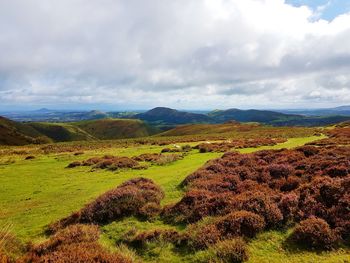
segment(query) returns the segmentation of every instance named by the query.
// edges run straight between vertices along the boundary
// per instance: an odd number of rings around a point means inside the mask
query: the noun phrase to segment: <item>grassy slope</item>
[[[94,137],[85,131],[76,126],[69,123],[30,123],[27,125],[29,125],[41,133],[50,138],[54,141],[57,142],[72,141],[87,140],[87,141],[96,139]]]
[[[24,145],[33,143],[34,138],[40,137],[45,138],[47,142],[51,141],[58,142],[85,141],[89,141],[101,139],[112,139],[133,138],[149,136],[161,132],[156,128],[148,125],[142,121],[133,119],[108,119],[84,121],[73,123],[56,123],[42,122],[24,123],[16,122],[0,117],[0,145]]]
[[[125,171],[117,173],[104,171],[89,172],[89,167],[83,167],[72,169],[63,169],[70,161],[106,154],[116,154],[130,156],[148,152],[159,152],[162,147],[156,146],[140,146],[140,147],[106,150],[102,153],[98,150],[90,151],[83,155],[78,157],[71,154],[61,154],[46,156],[41,156],[28,162],[18,158],[14,164],[0,165],[0,183],[2,190],[0,197],[0,226],[9,223],[13,224],[12,231],[21,238],[25,240],[42,238],[42,230],[48,223],[63,217],[80,208],[86,203],[102,193],[128,179],[138,176],[150,177],[163,188],[167,195],[162,204],[172,203],[180,199],[183,193],[177,186],[187,175],[201,166],[209,159],[220,157],[220,153],[212,153],[200,154],[194,150],[182,160],[166,166],[152,166],[148,170],[136,171]],[[320,255],[308,252],[290,254],[281,248],[286,234],[279,232],[267,232],[262,234],[250,243],[250,262],[317,262],[336,262],[346,262],[341,260],[350,257],[350,251],[336,252]],[[142,230],[157,228],[170,228],[161,221],[150,222],[141,222],[134,218],[127,218],[119,222],[115,222],[103,228],[105,233],[101,242],[114,248],[115,241],[128,230],[135,227]],[[155,247],[150,253],[144,255],[144,259],[148,261],[169,262],[192,262],[198,255],[175,253],[169,245]],[[321,137],[310,137],[308,138],[294,138],[285,143],[276,146],[259,148],[292,148]],[[250,152],[258,150],[254,149],[242,149],[242,152]],[[1,158],[0,164],[5,160]]]
[[[149,126],[144,122],[139,120],[133,119],[101,119],[103,120],[85,121],[80,122],[73,124],[76,126],[90,134],[95,137],[99,139],[113,139],[130,138],[143,137],[147,136],[152,135],[158,132],[157,129]]]
[[[200,124],[184,125],[178,126],[168,131],[155,135],[155,137],[187,136],[191,136],[196,135],[196,136],[203,135],[205,136],[210,135],[227,135],[228,138],[257,138],[266,137],[267,133],[273,137],[282,137],[286,138],[297,137],[306,137],[311,135],[317,130],[303,127],[275,127],[264,125],[260,125],[256,123],[245,123],[241,124],[229,123],[224,124]]]
[[[28,125],[12,121],[8,119],[4,118],[0,116],[0,145],[23,145],[34,142],[33,141],[33,137],[34,138],[41,136],[41,134],[30,126]]]
[[[176,127],[175,128],[157,135],[160,136],[179,136],[197,134],[204,134],[221,133],[225,133],[230,132],[234,129],[238,127],[238,125],[227,123],[229,124],[201,124],[183,125]]]

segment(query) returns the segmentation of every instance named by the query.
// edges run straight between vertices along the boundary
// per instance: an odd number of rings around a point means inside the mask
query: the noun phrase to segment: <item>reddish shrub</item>
[[[126,157],[118,157],[111,155],[106,155],[102,157],[96,157],[90,158],[82,162],[81,165],[86,166],[93,166],[94,168],[103,169],[108,169],[113,170],[129,168],[138,168],[140,164],[136,161],[130,158]],[[78,162],[73,162],[67,167],[71,166],[70,168],[76,167],[74,165],[78,166]]]
[[[97,226],[89,225],[72,225],[58,232],[47,241],[31,248],[27,254],[17,262],[27,263],[46,262],[68,263],[83,262],[103,262],[109,263],[121,262],[130,263],[133,261],[129,258],[119,253],[111,253],[100,246],[97,242],[99,235],[99,231]]]
[[[219,230],[223,237],[228,238],[238,236],[242,236],[253,237],[259,232],[263,230],[265,226],[264,218],[254,213],[246,211],[236,211],[238,212],[233,212],[223,217],[217,219],[216,224],[218,230]]]
[[[292,166],[285,164],[271,164],[269,167],[269,171],[271,176],[274,178],[286,178],[290,175],[294,173],[294,169]]]
[[[136,178],[125,182],[116,188],[105,193],[97,198],[92,202],[88,204],[78,212],[51,225],[49,229],[53,230],[61,228],[73,223],[92,223],[103,224],[125,216],[136,215],[140,214],[141,208],[148,203],[154,203],[159,204],[164,195],[163,191],[150,179],[142,178]]]
[[[140,209],[139,214],[147,219],[153,219],[160,214],[162,210],[161,206],[157,203],[149,202],[151,203],[147,203]]]
[[[79,161],[75,161],[69,164],[68,165],[66,168],[74,168],[78,166],[81,166],[83,164]]]
[[[316,249],[330,249],[334,246],[337,239],[336,236],[327,223],[327,222],[322,219],[316,218],[311,218],[300,222],[300,223],[294,230],[289,239],[293,241],[299,245],[307,248]]]
[[[111,263],[131,263],[133,262],[130,258],[119,253],[111,253],[109,252],[96,242],[91,243],[73,243],[68,245],[64,244],[60,246],[54,251],[45,254],[39,255],[31,252],[21,259],[20,262],[27,263],[53,262],[58,263],[74,263],[79,262],[94,263],[98,262]]]
[[[148,162],[154,162],[158,160],[160,155],[161,154],[153,153],[144,153],[146,154],[142,154],[138,156],[133,157],[133,159],[137,161]]]
[[[307,146],[298,147],[296,150],[301,152],[304,153],[305,156],[308,157],[315,155],[319,153],[319,149],[317,147],[306,145]]]
[[[265,220],[267,227],[274,227],[278,226],[283,219],[283,216],[277,205],[270,196],[260,192],[245,192],[240,194],[235,197],[235,210],[246,210],[262,216]]]
[[[294,190],[298,188],[302,182],[302,181],[303,180],[296,176],[290,176],[286,179],[282,179],[281,184],[279,188],[282,192],[289,192]]]
[[[187,231],[189,237],[189,241],[190,245],[193,249],[199,249],[199,250],[208,248],[210,246],[218,242],[221,238],[221,233],[217,228],[215,224],[198,224],[194,225],[190,225]]]
[[[72,225],[60,230],[47,241],[39,245],[32,248],[30,251],[38,255],[46,254],[52,252],[56,249],[63,244],[68,245],[68,244],[86,242],[94,242],[98,240],[100,235],[100,232],[97,226],[93,225],[89,225],[75,224],[77,225]]]
[[[93,157],[88,159],[84,161],[83,161],[82,165],[85,166],[91,166],[96,164],[101,161],[101,158],[97,157]]]
[[[329,168],[326,170],[326,174],[327,174],[331,177],[344,177],[348,175],[349,173],[349,172],[348,168],[344,165],[340,165],[338,166],[333,166]]]
[[[298,211],[299,197],[297,194],[293,193],[283,194],[280,200],[278,205],[281,212],[282,212],[283,216],[285,222],[293,220],[291,221],[293,221],[296,216]]]

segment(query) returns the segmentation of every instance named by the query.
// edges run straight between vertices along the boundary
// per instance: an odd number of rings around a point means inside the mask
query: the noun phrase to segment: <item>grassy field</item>
[[[2,188],[0,195],[0,226],[11,224],[11,231],[23,241],[33,240],[38,241],[45,238],[43,232],[47,224],[66,216],[79,209],[97,196],[131,178],[140,176],[153,179],[165,191],[165,197],[162,203],[163,205],[172,203],[180,199],[184,193],[178,186],[183,179],[211,159],[219,157],[223,153],[200,153],[196,150],[187,153],[183,159],[167,165],[162,166],[152,165],[146,170],[127,170],[116,172],[101,170],[93,171],[88,167],[80,167],[72,169],[65,168],[70,162],[108,154],[124,156],[134,156],[144,153],[159,153],[164,146],[155,146],[145,145],[127,148],[109,148],[102,151],[98,149],[87,151],[82,155],[76,156],[72,153],[64,153],[45,155],[38,155],[34,160],[24,160],[23,156],[6,157],[0,158],[0,184]],[[350,256],[350,251],[342,250],[330,253],[320,254],[309,252],[291,252],[283,248],[283,243],[288,233],[274,231],[263,233],[249,243],[250,258],[249,262],[349,262]],[[180,231],[184,226],[170,226],[159,220],[152,222],[144,222],[132,217],[104,226],[101,242],[112,249],[115,247],[115,243],[130,229],[147,230],[157,228],[176,228]],[[159,244],[144,251],[138,251],[144,261],[173,262],[192,262],[201,258],[201,252],[194,254],[176,250],[169,244]],[[264,149],[292,148],[324,137],[318,136],[298,138],[291,138],[287,142],[273,146],[241,149],[242,154]]]

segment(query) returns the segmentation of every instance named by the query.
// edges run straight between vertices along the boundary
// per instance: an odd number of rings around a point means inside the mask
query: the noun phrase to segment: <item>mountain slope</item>
[[[207,123],[212,121],[210,117],[206,115],[194,113],[184,112],[168,108],[162,107],[158,107],[148,111],[144,113],[137,114],[133,117],[139,119],[150,122],[162,124],[173,125],[193,123]]]

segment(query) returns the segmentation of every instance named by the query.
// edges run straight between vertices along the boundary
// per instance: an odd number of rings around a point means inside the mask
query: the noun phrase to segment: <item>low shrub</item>
[[[66,168],[74,168],[82,165],[83,164],[79,161],[75,161],[69,164],[68,165]]]
[[[165,165],[176,161],[182,159],[182,156],[178,154],[168,154],[164,155],[160,155],[158,159],[154,162],[158,165]]]
[[[187,144],[188,145],[184,145],[181,147],[181,151],[186,152],[188,152],[192,150],[192,147],[191,146]]]
[[[106,155],[102,157],[93,157],[81,162],[77,161],[71,163],[66,167],[69,168],[73,168],[79,166],[93,166],[93,168],[98,169],[107,169],[111,170],[124,169],[138,169],[140,165],[137,161],[132,159],[128,157],[119,157],[111,155]]]
[[[306,146],[298,147],[296,150],[301,152],[304,153],[305,156],[308,157],[315,155],[319,153],[319,149],[317,147],[313,146],[305,145]]]
[[[101,262],[108,263],[131,263],[134,261],[127,256],[117,252],[116,253],[112,253],[108,251],[99,244],[95,242],[91,243],[74,243],[66,245],[64,244],[60,246],[54,251],[39,255],[32,252],[29,253],[18,262],[25,263],[39,263],[44,262],[67,263],[74,263],[78,262],[91,263]]]
[[[133,157],[134,160],[144,162],[154,162],[158,160],[160,156],[160,154],[154,153],[144,153],[146,154],[142,154],[138,156]]]
[[[331,249],[336,244],[337,238],[335,234],[329,226],[327,222],[322,219],[318,218],[311,218],[300,222],[300,224],[295,228],[290,237],[290,240],[303,247],[311,249],[317,249],[326,250]]]
[[[258,233],[264,229],[265,225],[264,218],[254,213],[241,210],[243,211],[239,211],[233,212],[223,217],[217,219],[215,223],[217,228],[220,232],[222,237],[226,239],[238,236],[254,237]]]
[[[199,222],[198,224],[194,224],[189,226],[187,230],[188,242],[189,246],[195,250],[201,250],[205,249],[221,240],[221,233],[218,229],[215,224],[211,223],[207,223]]]
[[[152,180],[144,178],[135,178],[125,182],[116,188],[105,193],[98,197],[79,211],[74,213],[70,216],[50,225],[48,229],[52,232],[65,227],[68,225],[78,223],[88,223],[103,224],[108,223],[122,217],[134,215],[139,215],[141,208],[145,206],[148,203],[155,203],[159,205],[162,198],[164,198],[164,193]]]
[[[237,239],[226,240],[219,242],[209,249],[216,257],[217,258],[209,262],[211,262],[234,263],[240,263],[244,262],[248,260],[248,251],[247,246],[244,240],[240,238],[235,238]]]
[[[151,203],[147,203],[142,207],[141,208],[139,212],[140,215],[145,218],[151,220],[153,219],[161,213],[162,209],[160,205],[158,203],[150,202]]]
[[[53,251],[63,244],[67,245],[72,243],[93,242],[98,241],[100,234],[99,228],[95,225],[76,224],[60,230],[52,236],[51,236],[49,240],[39,245],[32,248],[31,251],[38,255],[42,255]]]
[[[268,169],[269,169],[269,172],[273,179],[274,178],[286,178],[290,175],[292,175],[294,171],[294,168],[291,166],[287,164],[271,164]]]
[[[91,225],[73,225],[57,232],[55,235],[51,236],[49,240],[41,244],[31,247],[28,252],[17,262],[24,263],[55,262],[62,263],[72,263],[81,262],[94,263],[98,262],[113,263],[117,262],[124,263],[133,262],[132,258],[119,252],[111,253],[105,249],[97,242],[100,234],[97,226]]]
[[[283,216],[277,204],[273,199],[272,196],[267,193],[261,192],[256,191],[256,192],[251,191],[247,191],[240,194],[235,197],[235,210],[246,210],[254,213],[263,217],[265,221],[267,227],[272,228],[278,227],[283,220]]]
[[[163,148],[161,151],[161,153],[166,153],[171,152],[171,149],[169,148]]]

